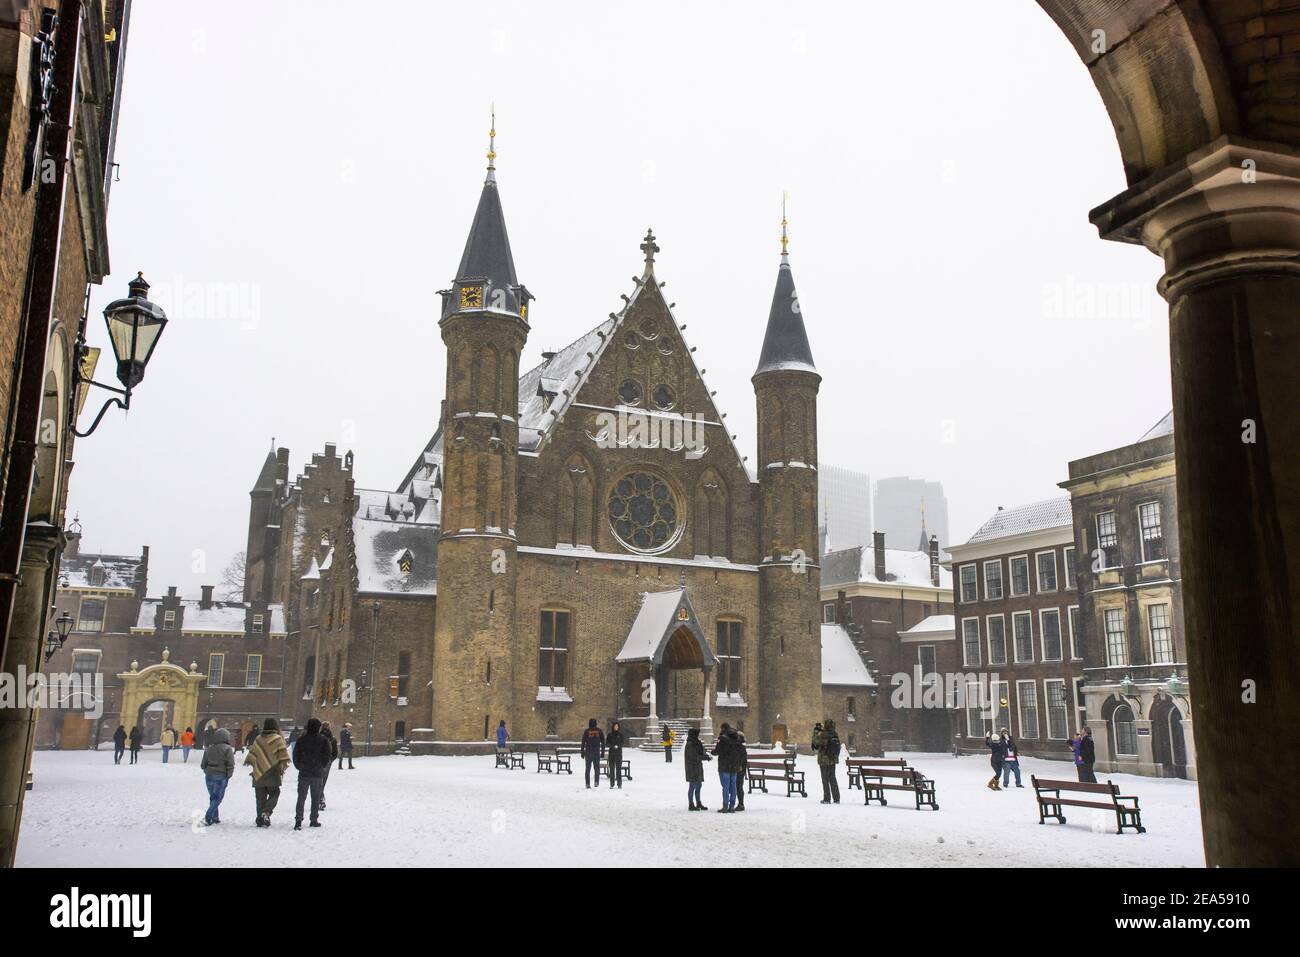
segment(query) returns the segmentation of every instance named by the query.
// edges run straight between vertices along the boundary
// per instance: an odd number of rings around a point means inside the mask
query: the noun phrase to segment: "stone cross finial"
[[[639,247],[645,255],[646,269],[648,273],[653,271],[654,259],[655,254],[660,251],[655,241],[652,229],[648,229],[645,239]]]

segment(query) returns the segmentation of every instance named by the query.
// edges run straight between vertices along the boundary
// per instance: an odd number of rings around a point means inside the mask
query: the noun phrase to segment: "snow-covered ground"
[[[811,796],[786,798],[775,785],[769,795],[752,794],[745,814],[718,815],[720,787],[712,765],[707,765],[703,796],[710,813],[688,813],[681,755],[669,766],[657,755],[630,751],[634,779],[620,791],[585,789],[577,759],[574,776],[537,773],[530,754],[527,771],[494,769],[492,757],[387,757],[358,760],[356,770],[332,771],[321,828],[292,832],[297,773],[290,771],[270,831],[254,828],[253,791],[245,768],[235,772],[216,827],[197,826],[208,803],[196,752],[185,765],[176,754],[166,766],[157,750],[146,750],[137,766],[113,766],[111,752],[36,752],[34,764],[35,789],[27,794],[17,858],[18,866],[435,866],[600,865],[681,866],[736,865],[867,866],[1204,866],[1196,783],[1111,774],[1124,792],[1140,796],[1147,833],[1115,835],[1113,814],[1076,809],[1065,825],[1039,823],[1029,775],[1070,777],[1069,763],[1025,759],[1025,789],[997,793],[984,787],[991,770],[983,757],[907,753],[909,762],[936,779],[940,811],[917,811],[900,791],[884,806],[863,807],[860,790],[848,791],[840,767],[841,805],[821,806],[817,768],[811,758],[800,758]]]

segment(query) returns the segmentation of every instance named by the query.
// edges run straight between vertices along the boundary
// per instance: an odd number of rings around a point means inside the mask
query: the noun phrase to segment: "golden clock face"
[[[520,314],[521,318],[527,321],[528,307],[526,302],[521,305]]]
[[[483,304],[483,286],[462,286],[460,292],[460,308],[465,309],[480,308]]]

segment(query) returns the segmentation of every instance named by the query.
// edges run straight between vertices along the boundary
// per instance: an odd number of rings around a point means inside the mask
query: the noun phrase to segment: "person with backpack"
[[[990,763],[994,774],[986,785],[992,790],[998,791],[1002,790],[998,780],[1002,774],[1005,761],[1006,745],[1005,739],[1000,736],[995,740],[991,733],[986,734],[985,741],[991,752]]]
[[[262,733],[248,746],[244,764],[252,766],[251,776],[255,794],[256,816],[256,827],[270,827],[271,815],[278,801],[282,784],[283,774],[291,762],[287,746],[279,731],[278,723],[275,718],[269,717],[264,720]]]
[[[688,811],[708,811],[701,801],[701,792],[704,773],[702,763],[713,760],[706,751],[700,738],[699,729],[692,727],[689,731],[684,750],[684,760],[686,779],[688,786]]]
[[[840,795],[836,774],[836,770],[841,750],[841,743],[833,720],[827,719],[814,734],[813,748],[817,753],[817,759],[823,787],[823,796],[821,804],[840,803]]]
[[[1008,787],[1011,775],[1014,774],[1017,788],[1023,788],[1018,757],[1018,751],[1015,740],[1009,733],[1008,729],[1004,727],[999,730],[1005,746],[1001,785],[1004,788]]]
[[[587,788],[591,789],[591,782],[593,775],[598,788],[600,783],[599,770],[599,762],[605,751],[605,737],[603,732],[599,729],[595,718],[590,718],[589,723],[580,740],[580,754],[584,759],[585,763],[584,778]]]
[[[619,722],[615,721],[605,741],[606,747],[606,759],[611,789],[615,787],[622,788],[622,761],[623,747],[625,739]]]

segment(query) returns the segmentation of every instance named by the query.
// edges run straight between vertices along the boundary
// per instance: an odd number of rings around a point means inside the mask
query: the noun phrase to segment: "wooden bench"
[[[849,757],[846,762],[849,789],[856,787],[861,788],[861,768],[885,767],[899,769],[907,767],[907,762],[903,759],[863,758]]]
[[[622,777],[627,780],[632,780],[632,776],[630,768],[630,758],[623,758],[621,761],[621,767]],[[609,775],[609,770],[607,758],[600,758],[598,766],[598,771],[601,776],[605,777]]]
[[[787,797],[797,793],[806,798],[807,796],[804,780],[804,772],[796,769],[794,752],[757,753],[750,752],[747,756],[747,765],[745,773],[748,784],[748,792],[752,794],[756,786],[764,793],[768,791],[766,783],[769,780],[780,780],[785,782],[787,789]]]
[[[925,807],[938,811],[934,782],[917,769],[908,767],[904,759],[852,759],[848,761],[850,768],[856,767],[860,786],[864,792],[864,805],[876,799],[883,807],[888,803],[884,793],[888,790],[908,791],[913,795],[917,811]]]
[[[495,768],[504,768],[509,769],[509,753],[506,749],[498,748],[496,754]]]
[[[1138,797],[1121,795],[1118,786],[1108,780],[1105,784],[1063,780],[1039,779],[1031,774],[1031,781],[1036,791],[1041,825],[1049,817],[1055,817],[1061,825],[1067,822],[1062,810],[1063,806],[1074,806],[1112,811],[1116,814],[1117,834],[1122,834],[1126,827],[1132,828],[1139,833],[1145,833],[1146,829],[1142,824]],[[1108,800],[1088,799],[1081,797],[1062,797],[1062,792],[1084,795],[1104,795]]]
[[[538,750],[537,755],[537,772],[544,770],[550,773],[556,773],[563,772],[572,774],[571,761],[571,755],[577,752],[573,749],[557,749],[550,750]]]

